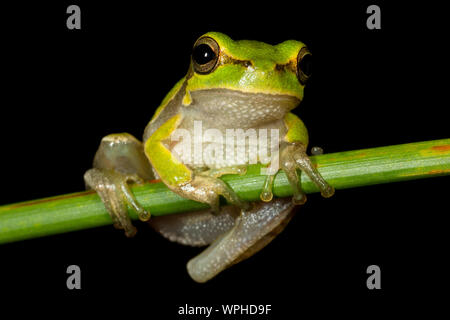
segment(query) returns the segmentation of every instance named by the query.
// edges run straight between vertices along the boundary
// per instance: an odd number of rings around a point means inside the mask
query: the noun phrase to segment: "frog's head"
[[[216,32],[211,32],[203,35],[194,44],[189,71],[187,76],[186,95],[182,103],[186,106],[193,102],[205,112],[211,115],[219,114],[232,122],[245,116],[248,125],[255,125],[271,120],[280,119],[289,111],[296,107],[302,99],[304,86],[311,74],[311,55],[306,46],[299,41],[289,40],[273,46],[262,42],[245,40],[235,41],[224,34]]]

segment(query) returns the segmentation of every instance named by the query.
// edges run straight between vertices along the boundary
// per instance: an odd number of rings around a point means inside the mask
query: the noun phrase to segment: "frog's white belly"
[[[218,168],[240,165],[244,165],[260,163],[269,163],[272,153],[269,147],[263,149],[262,147],[257,144],[247,144],[243,145],[212,143],[204,143],[197,147],[192,146],[191,151],[187,151],[186,146],[179,142],[172,150],[173,154],[183,163],[188,165],[193,168],[201,167]]]
[[[178,137],[176,142],[172,142],[170,148],[174,156],[182,162],[192,168],[208,167],[209,168],[219,168],[260,163],[266,164],[271,162],[272,158],[278,155],[280,140],[280,130],[277,128],[261,128],[257,129],[249,129],[245,131],[236,132],[236,130],[221,130],[215,129],[208,134],[199,135],[191,130],[185,130],[182,135]]]

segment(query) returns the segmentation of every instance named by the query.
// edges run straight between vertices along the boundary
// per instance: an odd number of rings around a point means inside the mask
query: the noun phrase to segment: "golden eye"
[[[203,37],[196,41],[193,49],[192,56],[192,60],[194,69],[197,73],[204,74],[211,72],[216,66],[219,58],[219,54],[220,50],[219,46],[215,40],[209,37]]]
[[[304,46],[300,51],[297,57],[297,76],[300,83],[305,84],[307,80],[311,77],[312,73],[312,56],[308,49]]]

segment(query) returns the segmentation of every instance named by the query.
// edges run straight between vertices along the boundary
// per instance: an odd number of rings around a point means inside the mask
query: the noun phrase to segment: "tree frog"
[[[188,274],[197,282],[206,282],[228,267],[251,256],[269,243],[276,235],[282,231],[293,215],[295,205],[304,204],[306,197],[300,186],[300,172],[306,173],[320,189],[322,196],[331,197],[335,191],[321,176],[312,164],[306,153],[308,142],[308,132],[303,122],[291,112],[302,101],[305,83],[311,75],[311,54],[306,45],[299,41],[289,40],[276,45],[246,40],[235,41],[226,35],[218,32],[209,32],[200,37],[194,44],[188,72],[165,97],[145,129],[142,142],[128,133],[112,134],[104,137],[94,158],[93,168],[85,173],[84,178],[87,186],[97,191],[117,228],[123,229],[129,238],[137,232],[126,212],[129,207],[137,211],[141,220],[149,222],[151,226],[168,239],[185,245],[209,247],[187,263]],[[243,174],[250,157],[238,157],[226,159],[216,156],[197,161],[189,161],[180,147],[180,139],[173,139],[176,132],[191,133],[194,140],[197,133],[195,127],[200,122],[204,130],[213,129],[223,134],[231,129],[276,129],[279,134],[276,139],[277,157],[272,157],[268,165],[274,162],[285,172],[293,190],[293,199],[272,197],[273,172],[268,174],[261,195],[261,201],[250,203],[241,200],[233,190],[218,177],[225,174]],[[208,204],[211,209],[181,214],[150,218],[150,214],[135,199],[130,189],[131,184],[159,178],[174,192],[186,198]],[[225,141],[201,141],[203,147],[225,145]],[[220,195],[228,201],[227,205],[219,206]],[[250,143],[247,138],[244,143],[248,148]]]

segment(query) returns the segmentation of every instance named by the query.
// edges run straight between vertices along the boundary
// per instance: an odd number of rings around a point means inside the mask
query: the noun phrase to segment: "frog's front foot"
[[[286,142],[281,146],[280,161],[281,167],[284,171],[293,190],[293,197],[292,199],[295,204],[302,204],[306,202],[306,196],[300,186],[300,177],[297,173],[297,169],[299,169],[305,173],[317,186],[320,190],[322,196],[327,198],[332,196],[335,191],[333,187],[326,182],[314,166],[306,153],[306,146],[300,142]]]
[[[136,233],[136,229],[132,224],[128,212],[128,207],[130,207],[138,213],[140,219],[144,221],[149,220],[150,215],[136,200],[129,187],[128,183],[143,183],[142,179],[135,174],[123,174],[111,169],[104,169],[94,168],[87,171],[84,176],[87,186],[93,189],[98,193],[111,217],[116,228],[124,230],[127,237],[133,237]]]
[[[187,198],[204,203],[209,204],[214,213],[220,213],[219,196],[222,195],[227,200],[229,204],[235,205],[242,209],[246,210],[250,207],[249,203],[242,201],[234,191],[224,182],[220,179],[207,175],[198,174],[190,181],[179,185],[174,191]]]

